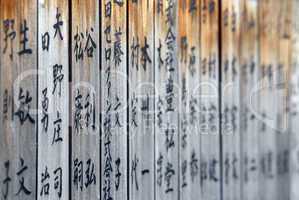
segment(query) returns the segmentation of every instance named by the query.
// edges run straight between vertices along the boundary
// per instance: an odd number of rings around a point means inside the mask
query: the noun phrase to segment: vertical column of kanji
[[[277,193],[277,175],[276,173],[277,169],[276,165],[277,161],[276,156],[277,158],[276,138],[277,134],[276,128],[277,116],[277,102],[276,83],[276,74],[275,72],[278,66],[278,42],[277,25],[279,13],[279,3],[275,0],[271,0],[267,1],[259,1],[259,37],[260,41],[259,46],[260,50],[259,54],[260,58],[259,76],[258,88],[257,90],[260,97],[260,103],[257,117],[259,121],[259,129],[260,167],[261,171],[259,193],[261,199],[276,199]]]
[[[201,145],[201,153],[200,172],[202,199],[220,199],[220,151],[219,106],[219,50],[219,28],[218,24],[219,16],[218,12],[219,8],[218,1],[214,0],[202,0],[201,3],[201,72],[200,91],[201,91],[200,110]]]
[[[221,63],[222,83],[222,100],[221,104],[222,122],[222,128],[221,132],[223,140],[222,161],[222,171],[223,177],[222,181],[223,195],[223,199],[240,199],[240,162],[241,164],[240,155],[240,120],[239,116],[240,110],[240,88],[239,90],[240,82],[240,53],[239,55],[240,19],[241,14],[240,5],[240,0],[224,0],[222,3],[221,17],[222,17],[221,23],[222,45]]]
[[[289,111],[289,124],[290,144],[290,162],[291,166],[290,167],[291,171],[290,180],[290,199],[295,200],[299,198],[298,183],[299,185],[299,134],[298,136],[299,125],[298,120],[299,122],[299,55],[299,21],[297,20],[299,16],[299,0],[292,0],[292,18],[291,22],[292,26],[291,32],[292,44],[292,63],[291,61],[292,66],[290,70],[290,88]]]
[[[131,1],[129,3],[129,11],[128,9],[130,27],[129,28],[129,92],[129,133],[130,151],[129,155],[130,161],[129,167],[130,191],[130,199],[135,200],[143,199],[146,200],[153,200],[154,198],[154,142],[154,59],[153,55],[154,51],[154,1],[150,0],[144,1]]]
[[[179,94],[180,86],[179,88],[178,70],[177,45],[178,33],[177,29],[178,7],[178,1],[174,0],[157,0],[155,3],[155,85],[156,89],[155,100],[155,146],[156,183],[155,190],[156,199],[178,199],[179,177],[179,162],[178,158],[179,140],[179,106]]]
[[[104,200],[119,199],[127,199],[127,125],[127,61],[127,25],[126,21],[127,15],[127,0],[102,0],[102,77],[101,81],[102,89],[101,103],[102,119],[102,172],[102,197]]]
[[[37,120],[36,115],[37,103],[37,71],[36,55],[37,45],[36,31],[37,20],[37,2],[32,0],[11,1],[1,0],[1,39],[4,38],[1,42],[1,52],[2,56],[1,61],[2,70],[1,77],[1,96],[3,104],[3,126],[1,131],[3,134],[3,142],[5,147],[3,160],[1,163],[1,170],[3,174],[1,188],[3,188],[3,193],[1,194],[4,199],[35,199],[36,189],[36,128]]]
[[[178,23],[179,25],[178,30],[179,34],[178,43],[178,47],[179,79],[181,88],[180,89],[180,123],[180,143],[179,149],[180,159],[180,186],[179,184],[180,192],[180,199],[198,199],[201,195],[199,187],[200,185],[200,127],[198,127],[200,98],[200,50],[200,0],[179,0],[179,14]]]
[[[291,29],[292,7],[292,1],[279,1],[279,9],[278,11],[279,17],[277,18],[276,31],[278,35],[278,51],[277,66],[276,66],[273,74],[275,82],[276,97],[277,101],[275,106],[277,110],[275,114],[276,116],[276,124],[275,126],[277,135],[276,142],[277,153],[276,160],[277,160],[276,165],[277,171],[276,171],[278,183],[276,191],[277,193],[276,199],[290,199],[289,164],[290,150],[289,152],[290,139],[287,127],[288,126],[287,101],[289,94],[289,87],[288,83],[291,66]]]
[[[71,96],[72,144],[72,154],[71,158],[72,170],[71,175],[72,199],[100,199],[100,115],[100,89],[99,42],[99,17],[100,13],[99,6],[99,1],[87,0],[71,1],[72,5],[72,62],[72,92]]]
[[[39,0],[38,5],[39,14],[38,21],[38,47],[39,55],[38,64],[39,68],[38,91],[38,107],[40,112],[38,122],[38,199],[68,199],[69,187],[69,164],[68,160],[69,156],[69,112],[67,112],[69,105],[69,88],[68,81],[69,73],[68,32],[69,29],[68,0],[50,0],[43,1]]]
[[[242,182],[241,185],[241,199],[255,200],[259,198],[258,191],[259,187],[258,182],[259,171],[258,170],[259,161],[258,138],[259,129],[258,128],[258,122],[256,117],[256,113],[258,110],[259,99],[257,93],[254,91],[258,82],[258,66],[259,62],[258,57],[258,26],[257,17],[258,1],[242,0],[241,5],[241,9],[243,14],[241,18],[240,47],[240,99],[241,103],[240,114],[240,126],[241,148],[241,172],[240,177]]]

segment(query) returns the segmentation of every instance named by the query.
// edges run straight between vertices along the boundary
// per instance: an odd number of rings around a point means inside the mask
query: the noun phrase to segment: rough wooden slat
[[[129,54],[129,100],[128,104],[129,108],[129,147],[130,151],[129,156],[129,184],[130,192],[129,197],[133,200],[140,200],[138,199],[150,200],[154,200],[154,172],[154,152],[155,148],[154,143],[154,68],[154,1],[129,1],[129,8],[128,12],[129,18]]]
[[[258,10],[258,2],[254,0],[242,0],[241,5],[242,12],[243,14],[241,19],[242,23],[241,25],[240,46],[240,66],[241,64],[240,73],[240,96],[241,104],[240,115],[241,157],[241,199],[248,200],[254,200],[259,198],[258,190],[259,186],[258,177],[259,179],[259,164],[258,135],[259,134],[258,123],[256,116],[256,112],[258,111],[259,96],[256,92],[255,89],[258,82],[258,24],[257,18]]]
[[[222,39],[222,56],[221,60],[222,86],[222,129],[221,131],[223,140],[222,161],[222,172],[223,178],[222,182],[223,194],[223,199],[240,199],[240,165],[241,161],[240,154],[240,83],[240,57],[239,53],[240,37],[240,19],[241,13],[240,6],[240,0],[226,0],[221,2],[222,4]]]
[[[155,142],[156,184],[155,191],[156,199],[177,199],[179,194],[178,190],[179,184],[179,168],[178,153],[179,145],[178,141],[179,137],[179,123],[178,119],[179,115],[179,94],[178,65],[177,50],[178,30],[178,1],[172,0],[159,0],[155,2],[155,86],[156,90],[155,107],[156,114],[155,115]]]
[[[101,146],[102,154],[101,162],[102,166],[102,183],[101,190],[103,200],[112,200],[127,199],[127,174],[127,158],[127,104],[127,55],[127,25],[126,21],[127,15],[127,0],[104,0],[102,3],[102,61],[101,94],[102,129],[102,142]]]
[[[72,141],[72,154],[71,158],[72,170],[71,174],[72,194],[72,199],[100,199],[100,182],[101,178],[100,173],[100,127],[99,123],[100,119],[100,71],[99,54],[100,50],[99,41],[99,31],[101,31],[99,24],[99,1],[85,0],[76,0],[71,2],[72,10],[72,35],[72,64],[71,107]]]
[[[1,39],[5,37],[3,22],[8,22],[9,28],[8,33],[16,33],[11,42],[9,42],[6,53],[1,48],[1,64],[2,68],[1,89],[2,93],[7,93],[4,95],[1,94],[2,102],[7,100],[7,107],[5,104],[5,112],[1,131],[3,134],[3,139],[5,146],[5,156],[1,157],[1,171],[3,171],[5,176],[0,179],[10,178],[6,183],[8,188],[7,195],[7,199],[35,199],[36,191],[36,128],[37,120],[36,116],[37,100],[36,73],[37,65],[36,61],[37,49],[36,27],[37,23],[37,2],[32,0],[26,1],[11,1],[1,0]],[[23,53],[24,43],[20,43],[25,39],[25,33],[28,40],[25,41],[27,51]],[[19,190],[23,180],[27,191]],[[3,40],[1,46],[5,49]],[[11,44],[13,47],[13,51],[11,51]],[[12,22],[14,25],[11,29]]]
[[[179,5],[178,30],[179,34],[178,43],[178,54],[180,91],[179,107],[180,111],[180,119],[179,123],[180,127],[179,150],[179,156],[180,183],[179,187],[180,193],[180,199],[199,199],[201,195],[199,188],[200,184],[200,127],[198,127],[200,98],[200,88],[199,84],[200,80],[200,25],[200,0],[193,1],[191,0],[180,0]]]
[[[277,24],[276,28],[278,35],[278,52],[279,54],[277,59],[278,61],[278,65],[275,70],[274,76],[276,77],[275,86],[277,93],[276,97],[277,101],[276,105],[277,111],[276,115],[277,119],[276,124],[277,139],[275,144],[277,149],[277,185],[277,199],[290,199],[290,195],[289,191],[290,185],[289,161],[290,153],[289,149],[290,139],[290,135],[287,128],[289,120],[288,122],[287,104],[289,93],[289,74],[291,66],[291,52],[292,48],[291,43],[291,30],[292,8],[292,1],[279,1],[279,16],[277,20]]]
[[[260,96],[260,103],[257,117],[259,121],[259,129],[260,169],[261,173],[259,177],[260,181],[259,194],[260,198],[267,200],[270,199],[275,199],[277,195],[277,159],[277,151],[276,144],[277,134],[276,129],[277,115],[277,98],[272,98],[277,95],[275,85],[276,77],[274,73],[278,65],[278,43],[277,24],[279,13],[279,3],[275,0],[270,0],[268,1],[259,1],[259,40],[260,61],[259,72],[258,93]]]
[[[299,198],[299,193],[298,189],[299,179],[299,137],[298,133],[299,127],[299,100],[298,102],[299,96],[299,56],[298,58],[299,50],[299,25],[298,21],[299,11],[299,0],[292,0],[292,9],[291,30],[292,48],[291,67],[289,75],[290,79],[289,78],[290,84],[289,82],[290,87],[289,108],[289,129],[288,133],[290,134],[290,177],[290,199],[295,200]]]
[[[219,20],[219,6],[218,1],[212,0],[202,0],[201,3],[201,78],[201,85],[200,116],[201,138],[201,157],[200,155],[201,161],[200,167],[201,175],[201,191],[203,199],[211,199],[213,200],[220,199],[220,184],[221,179],[220,174],[220,152],[219,107],[219,95],[218,91],[219,87]]]
[[[38,64],[39,68],[38,101],[38,107],[40,111],[38,125],[38,199],[68,199],[69,197],[69,132],[69,112],[67,111],[69,106],[69,85],[68,81],[69,73],[69,55],[68,51],[69,33],[69,28],[68,1],[64,0],[47,0],[43,1],[39,1],[38,33],[39,41],[38,47],[39,55]]]

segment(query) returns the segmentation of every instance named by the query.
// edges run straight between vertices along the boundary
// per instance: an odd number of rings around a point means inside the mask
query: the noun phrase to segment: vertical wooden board
[[[277,173],[277,199],[290,199],[290,184],[289,161],[290,153],[289,149],[290,139],[287,127],[288,126],[287,99],[289,95],[289,87],[288,82],[291,65],[291,30],[292,6],[292,1],[279,1],[279,16],[277,22],[276,30],[278,34],[278,65],[275,70],[274,76],[276,77],[275,84],[277,102],[275,106],[277,110],[276,117],[276,127],[277,137],[276,141],[277,155]]]
[[[222,127],[221,131],[223,144],[222,155],[222,170],[223,178],[222,182],[223,194],[223,199],[240,199],[240,165],[241,161],[240,154],[240,103],[240,63],[239,45],[240,37],[240,19],[241,13],[239,0],[226,0],[222,2],[222,22],[221,27],[222,33],[222,50],[221,66],[222,80],[222,100],[221,104],[222,112]]]
[[[240,114],[240,126],[241,148],[241,199],[248,200],[254,200],[259,198],[258,192],[259,184],[258,180],[259,176],[258,165],[259,167],[259,158],[258,141],[259,135],[258,122],[256,117],[256,113],[258,110],[259,97],[255,90],[258,80],[258,66],[259,62],[258,57],[258,23],[257,19],[258,13],[258,2],[254,0],[242,0],[241,5],[241,9],[243,14],[241,19],[240,50],[240,101],[241,105]]]
[[[259,47],[260,54],[259,81],[258,92],[260,96],[259,112],[257,116],[259,123],[259,131],[260,167],[261,174],[260,176],[260,185],[259,192],[260,198],[267,200],[268,199],[275,199],[277,196],[277,161],[276,156],[277,158],[276,138],[277,134],[276,130],[277,98],[273,98],[277,93],[275,85],[276,78],[275,74],[278,64],[278,43],[277,24],[279,13],[279,3],[275,0],[271,0],[267,1],[259,1],[259,38],[260,42]]]
[[[292,56],[291,60],[292,60],[291,64],[292,66],[290,70],[290,87],[289,110],[289,133],[291,138],[290,141],[290,162],[291,166],[290,167],[291,171],[290,178],[290,199],[295,200],[299,198],[298,186],[299,182],[299,137],[297,132],[299,128],[299,123],[298,125],[299,117],[299,59],[298,55],[299,53],[299,25],[298,21],[299,11],[299,0],[293,0],[292,3],[293,4],[292,8],[292,18],[291,22],[292,26],[291,32],[292,44]]]
[[[179,162],[178,157],[179,143],[179,118],[179,87],[177,48],[178,30],[178,1],[172,0],[159,0],[155,2],[155,86],[156,90],[155,99],[155,154],[156,180],[155,193],[156,199],[178,199],[179,175]]]
[[[36,192],[36,129],[37,120],[36,115],[37,103],[36,72],[37,68],[36,57],[37,43],[36,32],[37,6],[36,2],[32,0],[28,1],[7,1],[1,0],[1,38],[6,38],[7,34],[11,36],[7,39],[7,43],[1,40],[1,57],[2,74],[1,83],[1,90],[5,94],[0,96],[5,104],[2,134],[4,136],[3,140],[5,145],[5,153],[4,162],[1,161],[1,172],[3,168],[4,176],[2,180],[6,180],[4,185],[5,191],[5,195],[7,199],[31,199],[35,198]]]
[[[212,0],[202,0],[201,3],[201,65],[201,76],[200,89],[201,93],[200,108],[200,117],[201,139],[201,157],[200,171],[201,181],[201,191],[203,199],[207,199],[216,200],[220,199],[220,187],[221,183],[220,170],[220,149],[219,108],[219,70],[219,25],[219,13],[218,15],[219,7],[218,1]]]
[[[127,44],[127,25],[126,21],[127,17],[127,0],[104,0],[102,4],[102,55],[101,100],[102,122],[102,142],[101,146],[102,150],[102,173],[101,177],[103,177],[101,189],[102,189],[102,197],[104,200],[111,199],[127,199],[127,169],[128,160],[127,155],[127,104]]]
[[[39,42],[38,47],[39,55],[38,64],[39,68],[38,89],[38,106],[39,110],[38,127],[38,199],[69,199],[69,135],[69,114],[68,110],[69,106],[69,84],[68,80],[69,74],[69,55],[68,51],[69,43],[69,9],[67,0],[51,0],[41,1],[38,1],[38,40]]]
[[[129,1],[129,8],[128,12],[129,18],[129,55],[129,68],[128,73],[129,79],[129,119],[128,123],[129,129],[129,177],[128,175],[130,192],[129,197],[134,200],[144,199],[145,200],[154,200],[154,161],[155,163],[154,154],[154,88],[154,6],[154,1]]]
[[[72,74],[71,112],[72,128],[72,151],[71,160],[72,168],[71,177],[72,199],[100,199],[100,127],[99,123],[100,119],[100,77],[99,54],[100,50],[99,43],[99,31],[101,31],[99,24],[99,1],[85,0],[72,1],[72,18],[71,22],[72,30],[72,68],[71,66]]]
[[[179,124],[180,128],[179,147],[179,177],[180,183],[179,187],[180,193],[180,199],[199,199],[201,194],[199,189],[200,183],[200,130],[198,125],[199,115],[200,88],[199,84],[200,80],[200,12],[200,0],[180,0],[179,3],[178,32],[179,36],[178,41],[178,64],[180,87],[179,111],[180,115]]]

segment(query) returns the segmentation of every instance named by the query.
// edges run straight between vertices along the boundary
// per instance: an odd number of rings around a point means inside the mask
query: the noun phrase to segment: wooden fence
[[[85,200],[90,199],[115,200],[198,200],[299,200],[299,58],[299,0],[70,0],[0,0],[0,200],[59,199]]]

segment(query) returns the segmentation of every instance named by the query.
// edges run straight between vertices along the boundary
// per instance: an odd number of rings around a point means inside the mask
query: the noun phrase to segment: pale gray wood
[[[179,187],[180,193],[180,199],[201,199],[200,184],[200,133],[201,135],[199,124],[200,86],[199,87],[200,79],[200,58],[201,60],[200,51],[200,25],[200,0],[192,1],[183,0],[179,1],[178,30],[179,34],[178,43],[179,75],[180,91],[179,100],[180,118],[179,123],[180,127],[179,150],[179,168],[180,172],[179,177],[180,183]]]
[[[258,2],[254,0],[243,0],[241,3],[241,8],[244,14],[242,17],[241,32],[240,38],[241,42],[240,51],[240,62],[241,66],[240,71],[240,91],[241,111],[240,121],[241,153],[241,199],[248,200],[254,200],[259,198],[258,187],[259,189],[259,151],[258,147],[259,131],[257,118],[255,117],[258,110],[259,96],[256,92],[255,89],[258,83],[258,70],[259,65],[258,54],[258,23],[257,19],[258,13]]]
[[[288,121],[287,104],[289,93],[289,85],[288,85],[291,66],[292,47],[291,42],[291,30],[290,25],[292,18],[292,6],[293,6],[291,1],[279,1],[279,16],[277,20],[278,45],[279,49],[278,48],[279,54],[277,59],[280,66],[277,67],[274,75],[276,79],[275,82],[276,95],[277,101],[276,106],[277,110],[276,117],[277,115],[276,127],[277,139],[276,143],[277,153],[277,176],[278,184],[276,192],[277,192],[277,199],[290,199],[290,185],[289,160],[290,154],[289,150],[290,140],[290,134],[288,134]]]
[[[126,41],[127,25],[126,21],[127,15],[127,0],[119,1],[106,0],[101,2],[102,4],[102,9],[101,13],[102,19],[102,33],[110,26],[109,34],[102,34],[102,55],[101,92],[102,131],[102,141],[101,145],[102,155],[101,162],[102,166],[102,170],[101,174],[102,180],[101,192],[103,200],[106,200],[111,198],[115,200],[122,199],[127,199],[127,164],[128,160],[127,155],[127,105],[128,107],[127,97],[127,39]],[[111,55],[110,60],[105,60],[105,49],[108,49],[111,48]],[[109,6],[104,5],[111,5],[111,14],[109,18],[106,11]]]
[[[167,200],[174,199],[178,199],[179,177],[179,134],[179,94],[180,86],[178,72],[178,60],[177,56],[178,49],[177,45],[178,39],[178,1],[171,1],[163,0],[155,2],[155,15],[155,86],[156,90],[155,97],[155,124],[155,155],[156,177],[156,184],[155,191],[156,199],[163,199]],[[171,57],[173,63],[167,64],[167,54]],[[169,42],[171,47],[167,47],[166,42]],[[170,22],[167,22],[167,11],[169,15],[168,18]],[[170,106],[166,103],[170,101]],[[163,63],[159,62],[162,58]],[[166,88],[170,85],[170,89]],[[168,89],[169,94],[166,93]]]
[[[278,1],[272,0],[270,1],[263,1],[259,2],[259,52],[260,60],[258,90],[260,101],[258,113],[257,117],[259,121],[259,136],[260,162],[265,164],[265,170],[260,169],[262,174],[259,177],[260,184],[259,191],[260,198],[265,200],[272,199],[276,199],[277,195],[277,164],[277,151],[276,144],[277,134],[276,129],[277,115],[277,98],[273,98],[278,94],[274,84],[276,80],[274,73],[278,65],[278,42],[277,25],[279,9]],[[273,77],[269,78],[268,70],[273,71]],[[266,161],[270,158],[271,162]],[[269,9],[272,11],[270,15]]]
[[[36,86],[37,52],[37,42],[36,38],[37,30],[37,5],[36,1],[7,1],[1,0],[1,22],[6,19],[15,19],[14,28],[16,32],[16,36],[13,42],[13,60],[9,57],[10,51],[10,44],[9,44],[7,53],[4,55],[1,48],[1,66],[3,66],[1,76],[1,91],[7,90],[9,98],[7,119],[3,120],[3,126],[1,130],[5,147],[3,151],[6,155],[1,156],[1,172],[3,167],[2,159],[9,162],[9,176],[11,179],[9,186],[8,199],[18,199],[35,198],[36,190],[36,131],[37,117],[36,119],[37,98],[36,94],[37,90]],[[21,86],[23,89],[23,94],[25,98],[20,101],[25,101],[27,91],[32,99],[29,103],[30,106],[29,113],[34,122],[32,124],[27,118],[22,125],[19,117],[15,113],[20,107],[19,94]],[[23,39],[21,32],[21,24],[25,25],[23,20],[27,20],[27,26],[30,30],[26,33],[28,38],[27,47],[32,49],[32,54],[17,55],[22,48],[21,42]],[[29,190],[30,194],[26,195],[23,191],[17,195],[22,178],[24,178],[25,187]],[[29,167],[18,176],[17,173],[25,166]],[[4,32],[1,30],[1,40],[4,36]],[[2,103],[4,98],[1,93]],[[3,171],[6,176],[6,169]],[[24,117],[26,118],[28,109]],[[3,41],[0,43],[2,48]]]
[[[71,158],[72,170],[71,174],[72,178],[72,199],[100,199],[100,182],[101,178],[100,173],[100,126],[99,122],[100,118],[100,71],[99,54],[100,50],[99,39],[99,31],[101,31],[99,24],[99,1],[87,0],[77,0],[72,2],[72,35],[72,66],[71,101],[72,147],[72,154]],[[78,186],[76,183],[76,173],[82,174],[83,180],[82,190],[80,180]],[[80,51],[82,47],[83,58],[77,57],[76,50]],[[92,57],[88,56],[88,49],[93,48]],[[88,185],[88,176],[85,174],[89,174],[89,178],[92,178]],[[82,161],[83,171],[80,173]],[[93,40],[95,46],[91,45]],[[77,33],[80,36],[76,37]],[[82,118],[80,120],[80,114]]]
[[[240,104],[239,100],[240,92],[240,57],[239,53],[240,35],[240,16],[241,18],[240,0],[227,0],[221,2],[222,4],[222,44],[222,63],[221,67],[222,79],[222,108],[222,127],[221,131],[222,137],[222,172],[223,178],[222,182],[223,194],[223,199],[229,200],[232,199],[240,199],[240,184],[241,186],[240,177],[240,166],[241,162],[240,151]]]
[[[69,55],[68,51],[69,41],[69,5],[67,0],[46,1],[40,0],[38,3],[39,12],[38,23],[38,33],[39,42],[38,47],[39,55],[38,64],[39,68],[38,101],[39,116],[38,125],[38,186],[38,199],[68,199],[69,197],[69,148],[69,114],[68,110],[69,106],[69,84],[68,80],[69,74]],[[54,39],[55,31],[53,25],[57,23],[57,13],[61,15],[58,20],[64,22],[60,27],[63,39],[62,41],[58,32]],[[49,35],[49,50],[43,50],[43,38],[47,32]],[[60,175],[62,176],[61,181],[61,188],[54,188],[55,179],[60,180]],[[62,70],[58,70],[57,77],[54,74],[56,70],[54,65],[62,65]],[[45,194],[46,190],[45,186],[48,182],[50,184],[48,196]],[[45,172],[49,173],[50,178],[43,181]],[[61,83],[57,80],[56,84],[55,78],[63,76]],[[54,142],[52,141],[60,137],[62,141]],[[56,123],[54,122],[61,119],[61,122]]]
[[[201,164],[202,178],[201,191],[203,199],[211,199],[213,200],[220,199],[220,184],[221,179],[220,174],[220,151],[219,108],[219,99],[218,88],[220,87],[219,82],[219,55],[218,51],[219,45],[219,39],[218,35],[219,29],[218,25],[219,15],[218,16],[219,6],[218,1],[214,1],[202,0],[201,3],[201,77],[201,85],[200,89],[201,93],[200,110],[201,144]],[[208,178],[204,178],[206,173]],[[213,63],[210,66],[209,63]],[[209,68],[211,69],[209,73]],[[209,173],[214,172],[216,173]]]
[[[154,94],[155,90],[154,83],[154,1],[139,1],[135,3],[129,0],[129,8],[128,12],[129,18],[129,55],[129,100],[128,104],[129,108],[129,151],[129,184],[130,192],[129,197],[133,200],[140,200],[138,199],[150,200],[154,200],[154,186],[155,182],[154,175],[155,171],[154,168],[155,160],[154,153],[155,149],[154,140]],[[143,60],[146,55],[150,56],[144,62]],[[142,52],[144,48],[146,52]]]
[[[299,78],[299,56],[298,58],[299,50],[299,25],[298,21],[299,9],[299,0],[293,0],[292,3],[292,14],[291,27],[292,49],[291,65],[290,74],[290,86],[289,109],[289,123],[290,145],[290,187],[290,199],[295,200],[299,198],[298,183],[299,185],[299,172],[298,174],[299,166],[299,162],[298,158],[299,152],[299,139],[298,135],[299,125],[298,120],[299,122],[299,84],[298,86]]]

